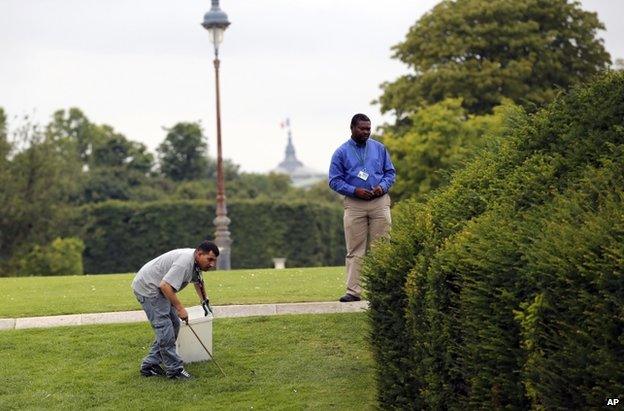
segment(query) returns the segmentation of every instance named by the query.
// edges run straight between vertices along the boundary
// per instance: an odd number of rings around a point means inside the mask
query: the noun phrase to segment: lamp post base
[[[216,244],[219,249],[219,256],[217,260],[217,270],[231,270],[231,246],[232,242],[228,228],[230,220],[227,216],[219,216],[214,219],[214,225],[216,226],[215,239],[214,243]]]

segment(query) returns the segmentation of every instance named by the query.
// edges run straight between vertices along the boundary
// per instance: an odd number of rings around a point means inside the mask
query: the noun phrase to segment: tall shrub
[[[504,134],[489,142],[489,147],[464,169],[457,172],[448,186],[431,197],[426,204],[407,203],[394,217],[419,218],[431,227],[425,230],[409,222],[416,232],[405,238],[392,229],[389,252],[406,247],[413,252],[399,262],[395,256],[383,258],[381,246],[368,257],[365,274],[371,286],[371,317],[373,321],[373,347],[381,359],[386,345],[410,357],[410,368],[397,368],[398,360],[378,363],[380,380],[379,395],[383,406],[409,408],[584,408],[601,406],[607,396],[624,393],[624,376],[616,361],[624,352],[624,258],[623,172],[624,132],[624,74],[610,73],[570,92],[536,115],[513,114]],[[406,296],[407,306],[373,304],[393,296]],[[402,319],[389,328],[376,321],[384,317]],[[384,394],[410,391],[416,393],[407,403],[404,396]],[[386,383],[380,376],[391,371],[393,379]]]

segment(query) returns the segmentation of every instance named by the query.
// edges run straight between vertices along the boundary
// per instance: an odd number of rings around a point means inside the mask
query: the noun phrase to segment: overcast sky
[[[36,120],[43,124],[48,122],[54,110],[78,106],[93,122],[109,124],[130,139],[145,143],[153,153],[165,136],[164,128],[181,121],[200,121],[208,138],[210,154],[216,155],[213,51],[207,33],[199,24],[210,7],[210,0],[0,0],[0,104],[11,118],[34,113]],[[221,0],[221,6],[232,22],[220,49],[221,65],[222,119],[224,156],[231,159],[245,171],[265,172],[273,168],[283,159],[287,135],[279,123],[290,117],[297,157],[309,166],[325,172],[334,148],[349,137],[348,121],[355,112],[367,112],[373,121],[373,127],[390,118],[381,116],[378,106],[369,104],[380,95],[379,85],[407,72],[406,66],[391,58],[391,46],[403,40],[410,26],[436,4],[437,0]],[[583,0],[583,8],[596,12],[607,29],[600,34],[612,59],[624,57],[624,26],[619,22],[624,14],[624,0]]]

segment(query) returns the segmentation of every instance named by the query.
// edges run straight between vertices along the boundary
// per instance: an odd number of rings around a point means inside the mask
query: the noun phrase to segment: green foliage
[[[16,263],[18,268],[17,275],[79,275],[83,274],[83,268],[82,253],[85,247],[83,241],[77,238],[56,238],[48,246],[42,247],[36,244],[30,252],[20,257]]]
[[[76,187],[76,192],[70,199],[70,203],[77,204],[95,202],[111,199],[129,200],[138,198],[133,192],[139,187],[156,185],[149,176],[154,165],[154,158],[145,145],[128,139],[123,135],[115,131],[111,126],[93,124],[78,108],[71,108],[67,111],[61,110],[54,113],[52,121],[47,125],[45,134],[47,143],[64,158],[72,161],[75,167],[72,184]],[[150,197],[161,198],[165,195],[160,192],[157,196],[153,189]]]
[[[43,130],[26,116],[11,135],[7,136],[6,114],[0,109],[0,217],[0,276],[12,275],[18,268],[12,264],[36,245],[43,246],[59,236],[69,236],[82,232],[81,223],[76,221],[74,228],[64,222],[72,219],[80,205],[97,203],[109,200],[148,202],[204,199],[216,199],[216,161],[208,156],[199,125],[195,123],[179,123],[169,130],[167,138],[160,148],[161,160],[170,166],[171,176],[163,176],[156,172],[153,157],[143,144],[128,139],[110,126],[94,124],[77,107],[55,112],[50,122]],[[338,208],[339,200],[326,186],[308,191],[292,187],[288,176],[239,173],[238,167],[229,160],[223,161],[228,201],[243,199],[320,202],[327,200]],[[333,257],[327,261],[328,252],[316,250],[314,245],[304,259],[294,258],[296,265],[319,257],[325,262],[336,261]],[[241,261],[254,261],[242,266],[270,266],[270,257],[254,257],[242,256]],[[208,233],[195,229],[199,236],[184,244],[192,244]],[[311,241],[303,234],[303,242],[318,241],[321,236],[314,234]],[[266,250],[282,253],[280,247],[272,246]],[[280,235],[288,231],[280,224]],[[102,221],[104,227],[108,226],[108,221]],[[297,228],[290,235],[297,236]]]
[[[52,121],[47,125],[45,133],[46,139],[51,142],[56,149],[62,151],[64,156],[72,158],[77,157],[81,162],[84,168],[93,169],[110,167],[119,168],[125,171],[134,171],[144,174],[148,173],[154,165],[153,155],[148,152],[144,144],[129,140],[123,135],[116,132],[110,125],[98,125],[91,122],[79,108],[71,108],[67,111],[59,110],[54,113]]]
[[[114,131],[112,127],[104,125],[99,127],[102,131],[104,136],[100,142],[93,147],[91,157],[90,166],[95,169],[108,167],[120,169],[124,171],[134,171],[139,173],[146,174],[153,168],[153,155],[148,152],[144,144],[129,140],[124,136]]]
[[[63,233],[62,222],[68,212],[64,206],[77,191],[73,179],[79,164],[71,158],[65,158],[52,141],[46,139],[40,128],[25,117],[22,124],[17,127],[10,140],[13,150],[9,159],[4,161],[0,175],[3,183],[0,198],[0,263],[3,273],[11,272],[12,268],[8,263],[10,258],[28,250],[35,244],[45,244]]]
[[[418,327],[408,327],[405,314],[408,304],[408,297],[404,288],[406,274],[415,263],[414,259],[421,251],[431,229],[431,222],[425,215],[421,205],[408,200],[399,204],[394,208],[392,234],[388,240],[377,242],[370,252],[370,256],[364,262],[363,273],[377,273],[377,275],[364,275],[367,291],[367,297],[370,302],[369,316],[373,325],[370,337],[372,342],[373,354],[377,364],[378,398],[382,406],[392,406],[404,409],[421,409],[425,403],[420,400],[420,391],[425,387],[422,377],[410,371],[419,366],[415,360],[420,356],[416,354],[423,347],[412,344],[414,331],[418,332]]]
[[[208,167],[207,144],[201,128],[198,123],[177,123],[171,128],[167,130],[167,134],[165,139],[157,149],[158,153],[161,172],[167,177],[175,181],[192,180],[204,177]]]
[[[479,150],[486,140],[486,135],[499,133],[502,126],[503,108],[497,109],[495,115],[476,116],[470,115],[462,108],[460,99],[448,99],[441,102],[421,109],[409,117],[413,125],[403,134],[397,133],[389,129],[383,136],[383,140],[391,154],[393,163],[397,171],[397,180],[392,189],[393,199],[399,200],[414,196],[421,200],[432,191],[445,184],[453,170],[461,167]]]
[[[97,145],[102,138],[101,134],[95,124],[91,123],[82,111],[77,108],[73,107],[68,110],[57,110],[52,117],[52,121],[46,126],[46,136],[48,140],[54,141],[56,145],[63,148],[67,156],[77,156],[84,165],[88,165],[90,161],[90,155],[93,147]]]
[[[623,316],[624,282],[622,275],[624,264],[624,219],[622,215],[624,196],[622,171],[624,167],[624,147],[620,144],[613,154],[613,160],[606,160],[595,169],[587,169],[580,182],[562,195],[558,195],[536,218],[535,224],[541,223],[532,247],[524,247],[523,251],[526,261],[525,276],[529,276],[537,290],[519,306],[516,315],[521,327],[522,344],[527,356],[523,369],[528,398],[546,409],[563,408],[586,408],[588,404],[599,404],[605,393],[614,392],[616,397],[624,391],[624,371],[619,363],[624,353],[624,320]],[[565,386],[565,395],[559,394]]]
[[[484,149],[467,167],[455,173],[448,186],[434,193],[426,203],[406,202],[396,210],[391,238],[377,245],[365,263],[373,319],[394,319],[373,322],[373,342],[378,364],[379,397],[382,407],[421,408],[443,408],[582,409],[601,405],[606,396],[624,393],[624,372],[617,362],[624,354],[624,217],[622,213],[624,194],[624,129],[620,120],[624,117],[624,74],[610,73],[556,100],[548,108],[530,116],[518,111],[508,113],[501,134],[488,139]]]
[[[88,203],[94,203],[109,200],[136,200],[145,198],[152,199],[160,199],[165,196],[158,188],[156,178],[149,178],[144,174],[135,170],[129,170],[124,167],[100,167],[90,170],[84,177],[84,184],[81,202]]]
[[[289,176],[282,174],[271,174],[267,175],[255,173],[244,173],[229,175],[225,175],[226,195],[228,199],[260,199],[265,200],[279,198],[297,198],[291,193],[301,191],[293,188],[290,184],[290,180]],[[174,199],[212,199],[216,198],[216,184],[215,179],[210,180],[206,179],[200,179],[200,180],[186,181],[176,184],[175,190],[173,195]]]
[[[212,238],[214,231],[214,204],[198,200],[144,203],[110,201],[84,206],[68,224],[68,229],[84,240],[86,247],[84,255],[85,273],[103,273],[136,271],[148,260],[170,249],[195,246],[203,238]],[[341,264],[344,260],[344,241],[342,223],[342,208],[337,205],[303,202],[257,201],[232,201],[228,203],[228,215],[232,222],[229,227],[233,241],[231,259],[233,268],[271,267],[273,257],[286,257],[290,267],[333,265]]]
[[[409,66],[413,72],[394,81],[381,85],[384,91],[379,100],[383,112],[394,111],[399,122],[406,116],[425,106],[449,98],[461,98],[468,112],[480,114],[488,113],[506,98],[525,107],[541,106],[553,99],[560,88],[567,88],[606,68],[610,62],[610,57],[596,33],[604,27],[595,13],[582,10],[578,1],[572,0],[443,0],[411,27],[404,41],[394,47],[394,56]]]
[[[5,168],[5,164],[8,159],[8,155],[11,149],[11,145],[8,140],[6,115],[3,108],[0,106],[0,165],[2,166],[2,170],[0,172],[4,172]]]
[[[228,200],[253,200],[304,201],[330,203],[336,205],[342,204],[342,197],[330,189],[324,180],[308,188],[297,188],[292,186],[289,175],[272,173],[268,174],[250,173],[229,174],[226,170],[225,177],[226,195]],[[175,185],[171,199],[175,200],[194,199],[216,199],[216,185],[215,180],[202,179],[182,182]]]

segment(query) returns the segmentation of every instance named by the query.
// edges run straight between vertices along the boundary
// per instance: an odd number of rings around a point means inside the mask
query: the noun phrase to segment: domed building
[[[285,123],[288,130],[288,141],[285,152],[285,159],[274,169],[270,171],[273,173],[277,173],[286,174],[290,176],[293,186],[301,188],[306,188],[311,186],[320,181],[327,179],[327,175],[304,165],[303,163],[296,158],[295,149],[292,140],[292,135],[288,119]]]

